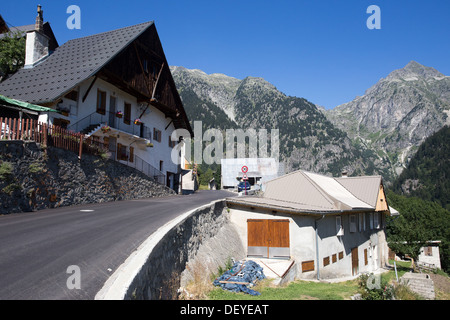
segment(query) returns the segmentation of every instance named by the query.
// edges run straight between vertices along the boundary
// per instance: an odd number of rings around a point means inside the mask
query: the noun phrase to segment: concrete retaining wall
[[[229,214],[225,207],[225,201],[219,200],[186,213],[162,227],[145,241],[108,280],[96,296],[96,300],[128,300],[132,299],[155,300],[168,300],[177,299],[178,295],[177,291],[183,281],[189,281],[189,272],[185,270],[187,264],[200,260],[204,261],[209,259],[208,265],[212,268],[220,262],[225,263],[226,259],[230,254],[234,254],[236,259],[243,259],[245,253],[239,240],[229,220]],[[205,269],[204,273],[206,277],[209,271]]]

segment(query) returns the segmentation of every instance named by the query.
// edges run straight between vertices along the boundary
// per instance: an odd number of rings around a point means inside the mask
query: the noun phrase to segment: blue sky
[[[283,0],[277,1],[255,0],[186,0],[70,1],[58,0],[18,1],[3,1],[0,13],[9,24],[17,26],[34,23],[38,3],[42,5],[44,12],[44,20],[50,22],[60,45],[71,39],[154,20],[169,64],[199,69],[209,73],[221,73],[241,79],[248,76],[261,77],[270,82],[287,95],[303,97],[314,103],[329,108],[350,101],[394,70],[403,67],[411,60],[433,67],[446,75],[450,75],[450,0]],[[69,30],[65,24],[70,15],[66,13],[67,7],[74,4],[81,8],[81,30]],[[365,12],[370,5],[378,5],[381,11],[381,30],[369,30],[365,24],[370,15]]]

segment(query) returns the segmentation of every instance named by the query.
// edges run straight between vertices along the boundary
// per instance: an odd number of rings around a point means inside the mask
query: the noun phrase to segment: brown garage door
[[[247,219],[248,227],[248,256],[256,256],[270,258],[290,258],[289,227],[289,220],[267,219]]]

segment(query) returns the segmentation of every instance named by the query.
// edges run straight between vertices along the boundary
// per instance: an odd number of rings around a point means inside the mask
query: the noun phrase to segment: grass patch
[[[350,297],[356,293],[358,289],[357,281],[355,280],[338,283],[331,283],[307,281],[299,280],[292,282],[285,286],[278,287],[274,287],[271,280],[267,279],[261,281],[252,289],[261,293],[261,296],[253,296],[243,293],[236,293],[227,291],[220,288],[216,288],[207,295],[209,299],[214,300],[350,300]]]

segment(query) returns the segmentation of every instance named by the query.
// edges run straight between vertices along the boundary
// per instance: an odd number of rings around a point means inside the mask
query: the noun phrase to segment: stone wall
[[[0,141],[0,214],[27,212],[56,207],[142,198],[163,196],[176,193],[174,191],[153,181],[139,171],[112,160],[105,160],[97,156],[84,154],[80,162],[76,154],[61,149],[49,147],[44,149],[34,142],[14,141]]]
[[[124,299],[165,300],[178,299],[177,291],[183,282],[188,281],[190,276],[185,267],[190,264],[196,265],[195,261],[202,261],[204,268],[201,272],[208,278],[211,267],[217,271],[217,265],[224,265],[227,258],[233,257],[237,260],[245,257],[245,251],[240,242],[236,232],[230,223],[229,214],[225,207],[225,201],[217,201],[210,205],[197,209],[184,219],[178,223],[163,236],[151,250],[145,262],[126,291]],[[102,295],[107,297],[107,293]]]

